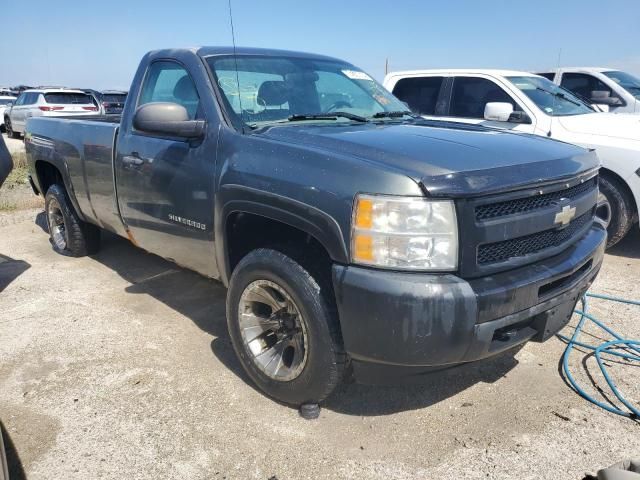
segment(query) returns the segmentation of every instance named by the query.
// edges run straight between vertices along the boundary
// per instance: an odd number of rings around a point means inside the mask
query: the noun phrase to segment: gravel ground
[[[421,387],[387,387],[343,386],[324,404],[319,421],[304,421],[295,412],[264,397],[250,385],[234,355],[226,331],[223,287],[138,249],[122,239],[105,235],[102,253],[92,258],[73,259],[56,255],[50,247],[41,212],[37,209],[0,214],[0,417],[10,441],[10,458],[20,461],[14,478],[45,479],[145,479],[168,478],[199,479],[428,479],[451,478],[540,479],[575,479],[627,457],[640,456],[640,425],[587,404],[566,386],[557,369],[564,346],[556,337],[543,344],[531,343],[516,351],[477,364],[429,376]],[[593,291],[640,299],[640,232],[636,230],[608,255]],[[639,307],[596,304],[593,308],[615,329],[632,338],[640,338]],[[640,403],[640,385],[638,368],[613,366],[612,371],[628,398]],[[576,376],[588,386],[585,365],[597,384],[604,386],[593,362],[578,351],[572,363]]]

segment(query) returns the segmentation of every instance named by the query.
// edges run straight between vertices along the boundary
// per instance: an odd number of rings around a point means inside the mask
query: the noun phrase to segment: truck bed
[[[123,229],[116,201],[114,177],[114,165],[113,150],[120,122],[120,116],[112,115],[94,115],[80,117],[42,117],[28,119],[28,135],[25,140],[30,167],[36,171],[38,161],[45,159],[58,167],[59,171],[69,174],[68,185],[73,185],[73,191],[69,193],[71,200],[82,217],[108,230],[121,234]]]

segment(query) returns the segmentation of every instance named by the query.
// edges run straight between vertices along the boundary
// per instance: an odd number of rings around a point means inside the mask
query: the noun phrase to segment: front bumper
[[[430,370],[477,360],[499,353],[529,340],[544,341],[567,324],[577,301],[593,282],[601,266],[606,240],[606,230],[597,221],[581,239],[558,255],[524,267],[468,281],[450,274],[402,273],[339,265],[333,266],[333,280],[345,348],[352,360],[356,380],[365,383],[388,383],[386,377],[418,374]]]

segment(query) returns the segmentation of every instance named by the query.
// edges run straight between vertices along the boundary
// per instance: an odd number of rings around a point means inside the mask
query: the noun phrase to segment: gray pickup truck
[[[38,118],[27,121],[25,140],[34,192],[44,195],[52,247],[63,255],[79,256],[98,253],[101,229],[125,237],[138,246],[227,285],[227,322],[232,344],[249,377],[269,396],[292,405],[321,401],[347,376],[368,384],[422,378],[426,371],[481,359],[530,340],[545,341],[567,323],[575,304],[598,274],[607,234],[594,215],[598,191],[598,159],[593,152],[553,140],[468,125],[419,119],[368,75],[349,63],[329,57],[283,51],[207,47],[153,51],[141,59],[121,119],[99,117],[78,119]]]

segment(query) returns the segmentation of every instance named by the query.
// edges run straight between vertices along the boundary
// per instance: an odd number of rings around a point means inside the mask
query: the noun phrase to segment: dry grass
[[[18,210],[43,207],[43,197],[35,196],[28,182],[28,171],[25,151],[18,151],[12,153],[14,165],[13,169],[0,189],[0,211],[8,212]]]
[[[14,165],[14,169],[27,168],[27,162],[26,153],[23,149],[18,151],[14,151],[11,155],[13,160]]]

